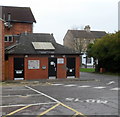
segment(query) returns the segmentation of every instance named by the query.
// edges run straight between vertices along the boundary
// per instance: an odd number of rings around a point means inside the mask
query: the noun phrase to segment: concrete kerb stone
[[[97,81],[94,79],[84,79],[76,78],[70,79],[72,78],[68,79],[70,78],[66,79],[43,79],[37,80],[39,79],[35,80],[19,80],[17,81],[13,80],[9,81],[11,80],[7,81],[4,81],[3,84],[24,84],[22,85],[27,84],[48,84],[48,85],[52,83],[62,82],[66,82],[79,81]]]

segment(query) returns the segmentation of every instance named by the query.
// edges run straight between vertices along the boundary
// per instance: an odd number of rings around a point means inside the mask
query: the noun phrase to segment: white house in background
[[[89,67],[87,68],[91,67],[89,68],[94,67],[94,61],[93,57],[88,58],[86,54],[84,53],[82,56],[82,66],[85,67]]]
[[[88,25],[86,26],[85,26],[84,30],[68,30],[63,40],[63,45],[70,48],[80,52],[83,53],[82,57],[80,58],[82,58],[81,62],[82,60],[82,65],[86,66],[93,67],[94,63],[94,61],[92,57],[90,58],[87,57],[86,53],[88,44],[93,43],[95,43],[93,42],[97,39],[100,39],[101,38],[107,34],[105,31],[92,31],[90,30],[90,26]]]

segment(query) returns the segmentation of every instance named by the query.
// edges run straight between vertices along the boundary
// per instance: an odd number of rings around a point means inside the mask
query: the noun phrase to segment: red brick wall
[[[5,80],[8,80],[9,76],[9,65],[8,61],[5,61]]]
[[[0,18],[0,81],[4,80],[4,63],[5,65],[4,58],[4,40],[3,42],[4,34],[4,27],[3,23],[4,23]]]
[[[25,80],[41,79],[45,79],[48,78],[48,57],[27,57],[29,58],[25,58]],[[28,60],[39,60],[40,62],[40,69],[28,69]],[[46,69],[42,69],[42,66],[46,66]]]
[[[57,78],[66,78],[66,58],[64,56],[63,60],[64,58],[64,64],[57,64]],[[60,58],[62,58],[61,56]],[[58,56],[58,58],[59,58],[59,57]]]
[[[76,57],[76,78],[79,78],[80,76],[80,57],[78,57],[80,56]]]
[[[25,80],[29,80],[42,79],[48,79],[48,57],[39,57],[33,56],[29,56],[24,58],[24,76]],[[9,77],[5,80],[13,80],[14,78],[14,57],[23,57],[25,56],[9,56],[8,63],[8,75]],[[65,75],[67,74],[66,71],[67,73],[66,68],[66,58],[62,57],[57,57],[60,58],[64,58],[64,64],[57,64],[57,78],[64,78],[68,77]],[[28,69],[28,60],[39,60],[40,62],[40,68],[38,69]],[[80,68],[80,57],[76,57],[76,77],[79,78]],[[43,67],[41,66],[46,66],[46,69],[45,70],[41,68]]]
[[[12,23],[12,27],[10,29],[6,28],[5,29],[5,35],[15,35],[26,32],[31,33],[33,32],[33,24],[27,23]],[[15,39],[13,42],[5,42],[5,46],[9,46],[10,44],[14,43]]]
[[[14,57],[13,56],[9,56],[8,63],[9,70],[8,71],[8,76],[7,80],[14,80]]]

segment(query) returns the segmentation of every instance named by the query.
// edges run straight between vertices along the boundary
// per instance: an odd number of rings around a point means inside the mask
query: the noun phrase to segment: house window
[[[91,58],[87,58],[87,62],[89,65],[92,61]]]
[[[11,35],[6,35],[4,39],[5,42],[13,42],[13,36]]]

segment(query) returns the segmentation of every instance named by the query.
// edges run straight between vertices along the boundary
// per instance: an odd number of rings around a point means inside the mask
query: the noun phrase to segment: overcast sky
[[[38,23],[34,24],[34,32],[41,33],[53,33],[55,38],[57,42],[62,44],[63,43],[63,39],[68,29],[83,29],[85,25],[89,25],[91,26],[91,30],[101,31],[105,31],[111,33],[112,33],[118,30],[118,1],[120,0],[0,0],[0,5],[9,6],[15,6],[30,7],[32,11],[37,22]]]

